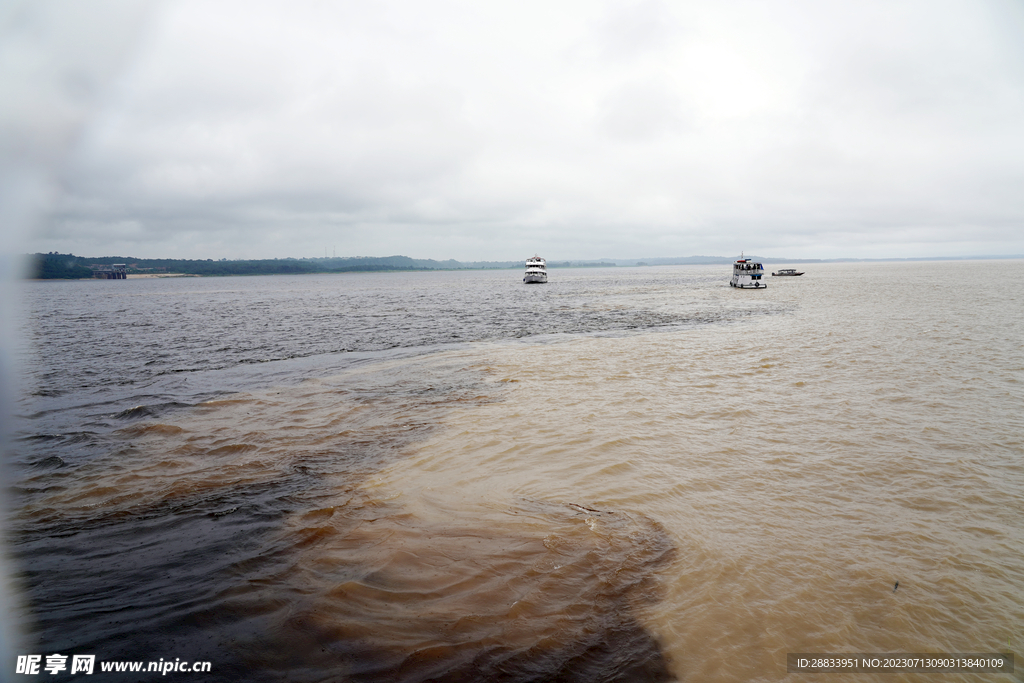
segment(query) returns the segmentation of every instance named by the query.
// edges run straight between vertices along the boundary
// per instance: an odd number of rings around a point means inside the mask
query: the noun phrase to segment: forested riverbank
[[[415,259],[404,256],[374,257],[297,258],[281,258],[256,260],[170,259],[145,259],[115,256],[87,257],[52,252],[47,254],[33,254],[28,272],[30,279],[72,279],[92,277],[94,269],[125,263],[128,273],[179,274],[214,276],[288,274],[346,272],[406,271],[521,267],[521,262],[481,262],[465,263],[453,260],[439,261],[428,259]]]

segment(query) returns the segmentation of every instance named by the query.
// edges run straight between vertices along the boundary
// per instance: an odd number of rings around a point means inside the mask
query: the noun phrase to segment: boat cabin
[[[733,273],[730,283],[731,286],[743,288],[762,288],[767,286],[762,280],[764,273],[763,265],[746,258],[742,258],[733,263]]]

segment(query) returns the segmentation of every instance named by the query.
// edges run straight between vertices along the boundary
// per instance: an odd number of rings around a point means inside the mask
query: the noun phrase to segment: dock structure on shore
[[[93,277],[99,279],[127,279],[127,268],[126,264],[112,264],[108,266],[92,266]]]

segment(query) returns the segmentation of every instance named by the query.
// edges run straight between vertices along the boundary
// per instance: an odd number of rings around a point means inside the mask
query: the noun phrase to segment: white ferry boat
[[[753,262],[752,259],[742,258],[733,263],[733,273],[729,284],[734,287],[745,288],[766,288],[766,283],[762,282],[764,271],[762,264]]]
[[[528,284],[535,283],[546,283],[548,279],[546,268],[546,263],[544,259],[536,255],[526,260],[526,270],[523,282]]]

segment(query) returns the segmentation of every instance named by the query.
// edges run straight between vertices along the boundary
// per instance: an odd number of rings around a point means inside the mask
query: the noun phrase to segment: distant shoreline
[[[109,271],[113,265],[127,269],[127,278],[216,277],[265,275],[295,275],[368,272],[400,272],[522,269],[524,261],[462,262],[451,260],[414,259],[406,256],[243,260],[138,259],[130,257],[85,257],[52,252],[48,254],[25,255],[32,261],[27,279],[94,279],[94,271]],[[729,265],[739,256],[692,256],[688,257],[660,257],[641,259],[618,259],[547,261],[549,269],[674,266],[683,265]],[[997,260],[1021,260],[1024,255],[991,256],[883,258],[873,259],[850,258],[834,259],[792,259],[760,256],[752,254],[746,258],[768,265],[797,265],[847,263]]]

